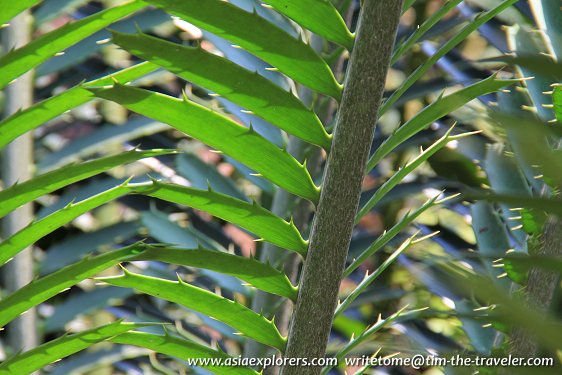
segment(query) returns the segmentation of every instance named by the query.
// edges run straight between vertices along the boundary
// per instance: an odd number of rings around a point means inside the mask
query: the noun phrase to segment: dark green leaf
[[[554,111],[555,111],[556,118],[561,125],[562,125],[562,84],[558,84],[554,87],[552,99],[553,98]]]

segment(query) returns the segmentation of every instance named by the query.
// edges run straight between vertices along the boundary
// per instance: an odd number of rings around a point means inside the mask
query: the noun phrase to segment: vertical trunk
[[[362,7],[356,39],[347,74],[343,96],[337,118],[333,143],[327,163],[318,210],[313,223],[308,254],[304,264],[297,303],[290,329],[286,357],[291,358],[304,357],[309,359],[324,357],[336,305],[340,281],[346,258],[359,200],[362,180],[384,87],[402,6],[402,0],[383,1],[379,0],[365,0]],[[281,370],[283,375],[303,375],[320,373],[321,367],[287,366]]]
[[[525,296],[529,307],[537,310],[545,314],[547,314],[553,300],[556,289],[559,286],[560,274],[537,268],[533,268],[529,271],[529,275],[525,292]],[[548,257],[556,257],[562,255],[562,228],[560,219],[551,216],[546,222],[538,255]],[[516,329],[513,333],[510,344],[510,353],[515,357],[522,357],[529,358],[536,357],[538,353],[538,345],[535,337],[525,330],[520,329]]]
[[[33,153],[32,133],[28,132],[5,147],[2,151],[2,158],[1,170],[3,183],[6,187],[30,178],[33,164],[32,151]],[[8,330],[9,343],[13,351],[26,350],[35,347],[38,343],[38,337],[36,329],[36,314],[34,308],[21,316],[9,325]],[[21,252],[3,268],[3,274],[7,291],[12,292],[29,283],[33,277],[33,260],[32,249],[28,248]],[[5,89],[5,102],[4,115],[7,116],[32,104],[33,90],[33,80],[31,72],[20,77]],[[3,44],[5,51],[20,47],[28,43],[31,37],[31,16],[29,12],[23,12],[12,20],[9,26],[3,30]],[[30,223],[33,218],[32,204],[26,204],[2,219],[2,236],[5,238],[15,233]]]

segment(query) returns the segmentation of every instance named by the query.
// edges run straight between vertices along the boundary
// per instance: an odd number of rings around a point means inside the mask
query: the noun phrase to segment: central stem
[[[353,228],[361,190],[361,184],[382,97],[402,6],[402,0],[365,0],[363,4],[355,44],[350,61],[341,104],[338,112],[334,137],[325,172],[320,200],[311,233],[309,250],[304,265],[298,298],[289,333],[289,339],[285,356],[289,358],[319,358],[324,357],[338,296],[339,287]],[[287,366],[281,370],[284,375],[310,375],[320,373],[321,367]]]

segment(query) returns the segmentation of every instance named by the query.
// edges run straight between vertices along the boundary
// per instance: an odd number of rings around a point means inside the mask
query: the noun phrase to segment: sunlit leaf
[[[70,287],[77,284],[83,280],[93,276],[102,271],[139,254],[143,249],[143,245],[139,244],[135,244],[124,248],[93,257],[88,257],[79,262],[61,269],[51,274],[33,281],[29,284],[13,293],[3,298],[0,302],[0,327],[3,327],[12,320],[29,309],[60,293]]]
[[[275,294],[296,300],[297,290],[291,283],[285,274],[269,265],[252,258],[248,258],[218,251],[199,249],[184,249],[164,247],[152,247],[141,254],[134,260],[153,260],[191,267],[204,268],[237,277],[258,288],[266,292]]]
[[[73,183],[101,173],[115,167],[127,164],[143,158],[152,157],[173,153],[175,151],[169,150],[156,150],[140,151],[135,150],[113,156],[98,159],[84,163],[69,166],[47,173],[38,176],[32,179],[0,191],[0,218],[16,208],[41,196],[50,193]]]
[[[519,0],[505,0],[494,8],[477,16],[455,35],[447,40],[447,42],[434,54],[426,61],[417,68],[384,103],[380,110],[381,115],[387,112],[396,101],[436,63],[440,59],[465,40],[470,34],[502,12],[515,4]]]
[[[228,2],[217,0],[207,0],[203,2],[196,0],[184,0],[180,2],[173,0],[147,0],[148,3],[154,5],[199,27],[207,30],[234,43],[267,62],[295,80],[315,90],[338,99],[341,94],[341,88],[329,67],[318,55],[313,49],[300,40],[294,38],[256,14],[247,12]]]
[[[305,166],[301,164],[284,150],[280,149],[255,132],[209,109],[188,100],[181,100],[161,94],[145,90],[118,85],[104,89],[91,89],[96,95],[105,99],[114,101],[135,112],[168,124],[190,136],[200,140],[215,149],[219,150],[245,164],[259,173],[264,177],[282,187],[290,192],[315,202],[319,199],[319,190],[314,184]],[[166,111],[161,110],[166,107]]]
[[[41,369],[45,366],[63,358],[85,349],[97,343],[131,330],[144,327],[148,324],[116,322],[107,325],[70,335],[65,335],[54,340],[50,341],[35,348],[8,359],[0,364],[0,374],[18,374],[25,375]]]
[[[429,126],[435,121],[462,107],[482,95],[496,91],[504,87],[519,82],[516,80],[498,80],[494,75],[488,78],[445,97],[440,97],[435,101],[418,113],[406,123],[398,128],[382,145],[377,148],[369,160],[367,167],[367,171],[371,170],[386,156],[398,146],[425,128]]]
[[[0,243],[0,265],[4,264],[20,251],[50,233],[81,215],[91,210],[126,194],[131,190],[124,185],[120,185],[97,195],[95,195],[77,203],[71,203],[64,208],[53,213],[39,220],[32,223]]]
[[[16,16],[20,13],[36,4],[42,0],[20,0],[16,1],[6,0],[0,0],[0,8],[2,11],[0,14],[0,26],[6,23]]]
[[[60,94],[53,96],[41,101],[26,109],[18,112],[0,122],[0,149],[21,135],[42,125],[46,122],[58,116],[95,98],[93,94],[85,88],[92,86],[99,86],[108,85],[113,83],[112,79],[115,79],[122,83],[126,83],[136,79],[157,69],[157,66],[149,62],[145,62],[109,75],[74,87]]]
[[[103,28],[108,26],[115,21],[147,6],[140,1],[134,0],[134,1],[121,5],[113,7],[78,21],[68,24],[35,39],[21,48],[15,50],[0,58],[0,69],[2,73],[0,76],[0,88],[2,88],[21,75],[41,63],[61,52],[84,38]]]
[[[287,249],[297,252],[304,255],[307,249],[307,242],[303,240],[295,225],[282,219],[255,203],[249,203],[209,190],[203,190],[155,181],[151,184],[131,184],[127,187],[135,192],[195,208],[206,212],[240,226],[258,235],[265,240]]]
[[[304,106],[300,100],[291,93],[284,90],[266,78],[254,72],[249,71],[226,59],[206,51],[200,47],[188,47],[143,34],[134,35],[113,32],[113,41],[126,50],[139,57],[157,64],[187,80],[204,87],[247,109],[280,128],[309,142],[330,149],[330,138],[324,129],[322,124],[314,112]]]
[[[347,28],[344,21],[339,13],[335,8],[330,1],[320,0],[266,0],[265,3],[273,7],[274,9],[292,19],[302,26],[314,32],[351,50],[353,46],[354,38]]]
[[[114,343],[128,345],[132,345],[150,349],[156,352],[175,357],[185,361],[188,359],[215,359],[223,361],[230,357],[222,351],[217,351],[191,341],[168,335],[164,336],[141,332],[129,332],[114,337],[109,340]],[[219,375],[258,375],[258,372],[241,366],[214,366],[210,364],[206,366],[201,365],[201,367],[209,369],[212,373]]]
[[[141,292],[179,304],[214,318],[236,329],[242,334],[250,338],[283,351],[285,347],[286,339],[281,336],[274,323],[263,316],[254,312],[236,301],[232,301],[200,288],[191,285],[180,279],[176,282],[132,273],[126,270],[122,276],[106,277],[97,279],[111,285],[135,289]]]

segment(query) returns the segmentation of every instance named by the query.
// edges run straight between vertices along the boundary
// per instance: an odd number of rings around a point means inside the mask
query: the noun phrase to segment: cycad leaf
[[[41,369],[45,366],[63,358],[85,349],[95,344],[106,340],[128,331],[146,326],[148,324],[126,323],[118,321],[107,325],[70,335],[66,335],[46,343],[16,356],[5,361],[0,364],[0,374],[14,374],[25,375]]]
[[[547,213],[559,216],[562,216],[562,204],[561,200],[550,198],[532,197],[520,195],[499,194],[489,193],[489,190],[473,190],[467,192],[465,196],[469,199],[480,200],[485,200],[493,202],[503,203],[519,207],[524,207],[528,210],[535,210],[541,213]]]
[[[136,11],[143,8],[145,4],[136,0],[131,2],[105,10],[84,19],[61,27],[36,39],[24,46],[9,53],[0,59],[0,69],[2,73],[0,76],[0,88],[4,87],[12,81],[24,73],[95,32],[106,27],[115,21]]]
[[[459,4],[463,0],[452,0],[447,2],[434,13],[420,26],[408,37],[408,39],[398,45],[396,49],[392,55],[391,61],[391,65],[397,62],[399,58],[417,42],[420,38],[437,23],[442,20],[445,16]]]
[[[0,0],[0,9],[2,10],[0,13],[0,26],[10,21],[14,17],[20,13],[36,4],[42,0],[20,0],[16,1],[10,0]]]
[[[440,97],[417,114],[402,126],[379,146],[369,160],[367,167],[367,171],[371,170],[386,156],[398,146],[437,120],[458,109],[482,95],[494,92],[504,87],[519,82],[516,80],[500,80],[496,79],[496,74],[491,76],[475,84],[458,91],[445,97]]]
[[[4,264],[17,253],[38,240],[79,216],[91,210],[128,193],[130,189],[124,185],[121,185],[79,202],[70,204],[64,208],[53,213],[40,220],[34,222],[5,240],[0,245],[0,266]]]
[[[91,277],[104,270],[139,254],[145,246],[141,244],[135,244],[124,248],[93,257],[88,257],[79,262],[61,269],[60,270],[42,278],[33,281],[29,284],[10,295],[4,298],[0,302],[0,327],[3,327],[12,320],[29,309],[60,293],[66,289],[78,283],[87,278]]]
[[[0,149],[21,135],[40,126],[50,120],[68,111],[85,103],[94,98],[93,94],[85,88],[92,86],[112,85],[114,79],[122,83],[126,83],[134,80],[157,69],[157,66],[149,62],[145,62],[126,69],[124,69],[115,73],[74,87],[58,95],[53,96],[38,103],[22,111],[19,111],[0,122]]]
[[[152,157],[173,153],[173,150],[155,150],[141,151],[133,150],[124,153],[87,162],[64,167],[48,173],[43,174],[23,183],[14,185],[4,190],[0,191],[0,218],[18,207],[35,199],[45,194],[47,194],[76,182],[98,174],[118,166],[127,164],[143,158]]]
[[[443,202],[443,200],[439,201],[437,200],[439,196],[436,196],[428,200],[421,206],[414,211],[415,212],[408,213],[397,223],[390,229],[386,231],[379,237],[352,262],[344,271],[344,277],[347,277],[364,262],[367,258],[371,256],[381,249],[390,241],[400,233],[418,217],[427,210]]]
[[[326,0],[267,0],[263,2],[272,7],[279,12],[292,19],[300,25],[327,39],[337,43],[351,50],[355,39],[348,29],[340,14],[330,1]]]
[[[409,174],[418,168],[421,164],[427,160],[438,151],[447,145],[450,141],[457,140],[472,133],[451,136],[450,133],[452,131],[452,127],[446,134],[421,153],[415,158],[394,174],[383,184],[379,187],[365,205],[362,207],[357,215],[356,220],[357,221],[364,216],[389,192]]]
[[[237,277],[266,292],[276,294],[296,301],[297,289],[291,283],[285,274],[269,265],[261,262],[253,258],[248,258],[218,251],[199,249],[181,249],[175,248],[153,247],[140,254],[135,260],[153,260],[192,267],[202,268]]]
[[[371,274],[366,274],[364,278],[352,292],[345,298],[343,302],[339,304],[334,314],[337,316],[345,311],[349,306],[360,294],[364,292],[366,288],[374,282],[398,257],[401,254],[406,250],[414,243],[414,239],[417,234],[406,240]]]
[[[491,203],[484,201],[480,201],[472,204],[470,208],[471,210],[472,226],[475,234],[478,247],[478,253],[488,259],[483,259],[482,262],[488,274],[494,281],[498,287],[508,288],[511,283],[508,278],[498,278],[505,271],[495,265],[494,261],[504,256],[511,247],[510,239],[509,239],[505,224],[501,219],[495,208]]]
[[[209,359],[209,365],[203,366],[201,362],[198,365],[209,370],[213,373],[219,375],[258,375],[259,373],[248,368],[237,366],[228,367],[224,366],[212,365],[212,360],[217,360],[222,362],[230,357],[224,352],[214,350],[202,345],[193,342],[168,335],[164,336],[141,332],[128,332],[109,339],[113,343],[138,346],[152,350],[156,352],[175,357],[185,361],[191,359]]]
[[[338,99],[341,94],[341,89],[328,65],[323,61],[313,49],[300,40],[294,38],[256,14],[247,12],[228,2],[220,0],[184,0],[180,2],[173,0],[148,0],[147,2],[158,7],[195,25],[209,31],[234,43],[274,66],[291,78],[315,90]]]
[[[251,111],[259,116],[289,133],[309,142],[320,146],[326,149],[330,148],[330,138],[324,129],[322,124],[314,112],[304,106],[297,97],[257,73],[251,72],[228,60],[206,51],[199,47],[186,47],[157,38],[142,34],[136,35],[113,32],[113,41],[124,49],[141,58],[155,63],[187,80],[204,87]]]
[[[143,293],[167,300],[171,302],[180,304],[188,308],[209,316],[226,324],[238,330],[242,334],[261,343],[271,346],[283,351],[285,347],[286,339],[282,337],[273,322],[234,301],[229,300],[205,290],[188,284],[180,279],[176,282],[135,274],[125,270],[122,276],[100,278],[99,280],[111,285],[128,288],[133,288]]]
[[[470,22],[454,36],[447,41],[439,50],[426,61],[418,67],[384,103],[380,110],[380,115],[384,114],[400,97],[432,67],[435,63],[468,37],[473,32],[481,26],[492,19],[503,11],[515,4],[519,0],[505,0],[494,8],[486,12],[480,14]]]
[[[282,219],[255,203],[251,203],[233,198],[229,196],[212,191],[208,191],[153,181],[153,184],[128,184],[129,188],[136,192],[164,200],[192,207],[206,212],[240,226],[256,234],[265,240],[278,246],[306,255],[307,242],[303,240],[299,232],[294,225]]]
[[[213,190],[241,200],[249,201],[249,198],[237,187],[234,179],[224,175],[219,172],[216,165],[204,162],[196,155],[192,153],[185,153],[176,157],[175,164],[175,168],[178,174],[186,178],[190,183],[191,188],[206,189],[210,186]]]
[[[168,124],[190,136],[195,138],[245,164],[259,173],[266,178],[290,192],[317,203],[319,196],[319,190],[314,184],[306,168],[285,151],[280,149],[255,132],[252,128],[246,128],[209,109],[187,100],[180,100],[161,94],[145,90],[118,85],[111,88],[91,90],[99,97],[116,102],[131,110],[143,115]]]
[[[377,332],[384,328],[387,328],[395,322],[404,320],[413,319],[425,309],[414,310],[404,313],[405,308],[403,308],[385,319],[379,318],[377,322],[351,340],[339,350],[334,356],[336,358],[340,360],[345,357],[357,347],[370,338]],[[320,375],[325,375],[331,370],[332,366],[326,366]],[[359,371],[354,374],[357,375]]]

